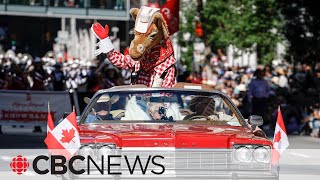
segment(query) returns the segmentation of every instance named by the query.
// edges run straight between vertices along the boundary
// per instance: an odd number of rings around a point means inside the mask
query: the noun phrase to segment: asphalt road
[[[2,133],[4,134],[0,134],[0,149],[39,149],[46,148],[46,144],[45,146],[44,141],[46,134],[46,127],[41,127],[41,128],[43,132],[39,133],[33,133],[33,127],[29,126],[26,126],[22,128],[18,126],[18,127],[14,128],[11,126],[2,126]]]
[[[280,175],[280,179],[306,179],[311,180],[315,179],[320,180],[320,138],[314,138],[307,136],[289,136],[289,140],[290,144],[289,148],[283,154],[281,158]],[[42,128],[44,132],[40,133],[32,133],[33,127],[26,127],[22,128],[18,127],[14,128],[10,126],[3,126],[2,128],[3,134],[0,135],[0,149],[41,149],[46,148],[44,141],[46,134],[46,130],[44,126]],[[11,158],[6,158],[8,159],[3,158],[0,167],[1,167],[6,163],[6,167]]]

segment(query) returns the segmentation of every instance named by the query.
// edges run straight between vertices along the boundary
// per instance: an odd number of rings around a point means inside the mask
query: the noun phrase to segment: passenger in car
[[[182,120],[183,118],[180,112],[180,107],[177,103],[161,102],[152,102],[148,101],[148,98],[142,99],[138,97],[134,96],[129,99],[125,108],[125,116],[120,120],[160,120],[171,121]]]
[[[147,105],[145,101],[140,98],[138,100],[136,96],[132,96],[127,102],[126,106],[125,107],[125,113],[124,117],[121,118],[121,120],[152,120],[150,116],[147,113]]]

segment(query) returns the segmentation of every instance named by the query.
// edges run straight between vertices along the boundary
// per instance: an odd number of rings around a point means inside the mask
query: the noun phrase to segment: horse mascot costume
[[[109,29],[107,24],[105,28],[98,23],[92,25],[91,30],[100,41],[97,44],[98,48],[95,52],[96,56],[102,53],[106,53],[107,57],[111,63],[120,68],[124,69],[128,69],[132,71],[131,80],[131,84],[143,84],[149,87],[172,87],[176,84],[176,80],[175,76],[176,72],[174,53],[172,45],[169,37],[169,33],[167,25],[159,9],[143,6],[139,9],[137,8],[133,8],[129,11],[135,21],[134,38],[131,42],[129,49],[129,55],[124,55],[119,52],[114,50],[114,47],[108,36]]]

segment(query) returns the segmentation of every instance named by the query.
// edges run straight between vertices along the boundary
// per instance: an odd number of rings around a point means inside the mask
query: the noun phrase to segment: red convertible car
[[[149,88],[142,86],[122,86],[98,91],[91,99],[87,99],[87,106],[79,119],[80,134],[82,147],[78,150],[78,154],[96,157],[98,162],[109,161],[108,165],[102,165],[103,169],[108,169],[104,174],[101,170],[101,163],[97,163],[91,167],[96,167],[96,175],[107,174],[116,179],[129,178],[186,178],[197,179],[206,178],[237,179],[278,179],[278,173],[270,163],[272,144],[258,127],[263,121],[260,116],[251,116],[248,120],[244,119],[238,109],[226,95],[218,91],[213,90],[207,86],[183,83],[179,83],[175,88]],[[88,166],[90,164],[79,162],[78,167]],[[71,175],[74,179],[83,177],[75,175]],[[101,159],[102,155],[109,157]],[[93,169],[89,172],[94,173]]]

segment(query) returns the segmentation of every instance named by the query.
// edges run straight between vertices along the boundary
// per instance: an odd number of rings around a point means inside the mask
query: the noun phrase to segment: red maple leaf
[[[278,131],[275,136],[274,141],[275,142],[280,142],[281,137],[281,133],[282,132]]]
[[[70,143],[70,141],[74,142],[73,140],[75,136],[74,133],[75,135],[75,131],[73,128],[69,130],[65,129],[67,130],[62,130],[62,134],[63,136],[60,141],[63,143]]]

